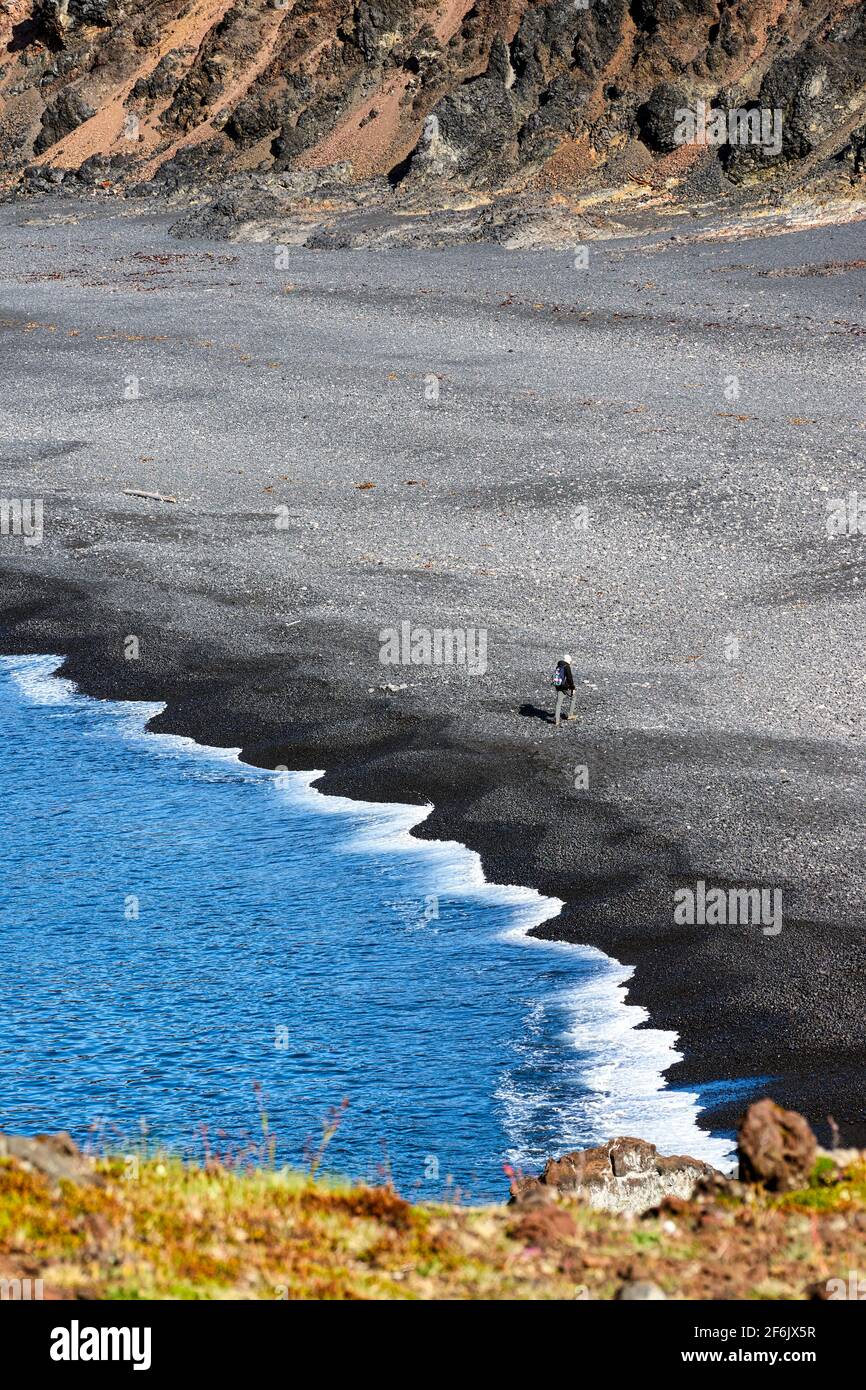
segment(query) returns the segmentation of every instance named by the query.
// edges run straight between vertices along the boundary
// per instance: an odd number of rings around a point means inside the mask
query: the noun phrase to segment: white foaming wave
[[[57,705],[70,703],[75,698],[76,690],[73,681],[55,676],[64,658],[51,655],[35,656],[0,656],[0,664],[8,672],[23,695],[31,703],[42,705]]]
[[[573,1103],[561,1100],[565,1087],[545,1087],[535,1068],[531,1091],[522,1091],[513,1072],[504,1076],[496,1094],[504,1109],[506,1131],[511,1138],[510,1160],[513,1164],[536,1163],[557,1154],[536,1152],[524,1141],[534,1114],[553,1109],[560,1153],[572,1148],[593,1145],[626,1133],[656,1144],[661,1153],[686,1153],[728,1172],[736,1158],[730,1140],[698,1128],[699,1093],[667,1087],[662,1074],[680,1058],[676,1032],[646,1027],[647,1009],[626,1002],[627,987],[633,970],[592,947],[580,947],[584,959],[592,965],[592,973],[577,986],[548,997],[545,1003],[561,1007],[568,1019],[564,1034],[571,1047],[575,1082]],[[527,944],[573,947],[524,937]]]
[[[80,692],[72,680],[56,674],[63,661],[61,657],[47,656],[0,657],[0,663],[10,674],[19,690],[29,703],[43,706],[79,706],[85,710],[97,705],[101,713],[111,717],[111,735],[118,733],[141,741],[148,752],[171,757],[189,756],[198,760],[218,760],[235,766],[243,774],[259,774],[263,781],[271,775],[264,769],[255,769],[240,761],[241,749],[204,745],[185,735],[147,730],[146,725],[165,710],[166,702],[133,700],[97,700]]]
[[[698,1129],[699,1097],[695,1092],[669,1089],[662,1074],[680,1058],[675,1031],[646,1028],[647,1009],[626,1002],[627,986],[634,971],[596,948],[548,941],[528,935],[531,928],[558,915],[565,903],[527,887],[492,883],[485,880],[480,855],[456,841],[419,840],[410,833],[429,816],[434,807],[362,802],[320,793],[312,784],[325,774],[318,771],[293,775],[292,794],[314,810],[325,810],[357,819],[360,814],[366,821],[342,847],[349,852],[390,851],[420,854],[435,872],[435,890],[441,895],[479,899],[511,910],[511,921],[501,938],[545,951],[577,952],[592,970],[579,985],[546,1002],[561,1002],[570,1018],[566,1034],[575,1062],[575,1104],[559,1114],[562,1149],[601,1141],[626,1132],[656,1143],[662,1152],[685,1152],[727,1170],[734,1160],[730,1140]],[[531,1117],[555,1101],[542,1093],[521,1094],[511,1078],[505,1078],[496,1095],[505,1109],[505,1126],[513,1141],[511,1162],[538,1161],[519,1138],[531,1129]]]
[[[297,804],[305,804],[314,810],[345,815],[354,821],[352,836],[340,847],[346,853],[396,852],[418,856],[435,872],[435,887],[439,895],[481,899],[488,905],[510,908],[515,915],[512,930],[519,934],[559,913],[563,905],[562,900],[545,896],[530,887],[495,883],[486,879],[479,854],[456,840],[422,840],[411,834],[434,810],[432,803],[416,806],[399,803],[366,802],[322,793],[313,785],[325,772],[289,774],[292,800]]]
[[[231,766],[245,777],[263,781],[267,779],[267,772],[240,761],[241,748],[228,748],[202,744],[188,736],[145,729],[144,724],[165,710],[165,705],[143,706],[150,711],[143,720],[131,716],[128,723],[121,719],[121,726],[124,732],[144,739],[146,748],[157,755],[175,759],[188,758],[200,766],[203,761],[217,761]]]
[[[56,675],[64,659],[50,654],[45,656],[0,657],[3,668],[9,673],[23,696],[30,704],[56,706],[62,705],[88,707],[98,704],[103,711],[128,719],[131,727],[139,727],[141,732],[145,723],[165,709],[165,702],[96,700],[81,693],[71,679]]]

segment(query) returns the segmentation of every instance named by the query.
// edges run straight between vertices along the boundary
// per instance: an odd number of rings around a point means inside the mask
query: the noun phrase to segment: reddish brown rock
[[[738,1150],[741,1181],[761,1183],[772,1191],[789,1191],[807,1185],[815,1163],[817,1147],[816,1139],[806,1120],[796,1112],[786,1110],[768,1098],[750,1106],[741,1121],[738,1133]]]
[[[658,1154],[654,1145],[636,1138],[620,1137],[603,1145],[583,1151],[573,1151],[547,1163],[539,1177],[522,1179],[512,1190],[512,1200],[523,1201],[536,1199],[544,1189],[554,1189],[560,1193],[578,1196],[596,1208],[611,1211],[640,1213],[657,1206],[667,1197],[690,1199],[699,1183],[713,1179],[725,1179],[709,1165],[693,1158],[681,1156],[665,1157]]]

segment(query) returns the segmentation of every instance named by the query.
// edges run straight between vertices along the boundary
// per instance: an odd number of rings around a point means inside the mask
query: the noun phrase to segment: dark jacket
[[[558,662],[558,669],[561,669],[563,674],[563,681],[559,689],[569,692],[573,692],[575,688],[574,680],[571,665],[565,662]]]

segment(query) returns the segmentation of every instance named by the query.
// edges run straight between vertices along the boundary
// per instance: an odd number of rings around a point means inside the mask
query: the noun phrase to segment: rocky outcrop
[[[34,142],[34,153],[40,154],[96,114],[94,108],[77,88],[62,89],[53,100],[46,106],[41,118],[41,129]]]
[[[806,1119],[767,1098],[751,1104],[740,1121],[737,1138],[738,1179],[732,1179],[702,1161],[683,1156],[663,1157],[654,1145],[638,1138],[620,1137],[594,1148],[573,1151],[547,1162],[539,1177],[519,1177],[512,1183],[511,1200],[522,1208],[535,1208],[560,1194],[580,1197],[596,1209],[639,1214],[664,1204],[673,1210],[678,1202],[707,1198],[720,1191],[738,1192],[747,1184],[759,1184],[769,1191],[794,1191],[808,1186],[814,1177],[816,1158],[829,1159],[837,1172],[863,1160],[858,1150],[821,1150]]]
[[[162,169],[182,170],[184,188],[223,187],[233,176],[319,170],[348,160],[358,181],[386,177],[405,201],[428,202],[444,190],[569,190],[611,186],[636,176],[668,194],[687,184],[696,165],[713,167],[701,187],[714,195],[828,161],[841,180],[861,180],[866,109],[866,19],[863,7],[836,0],[599,0],[585,6],[563,0],[199,0],[0,0],[0,185],[11,186],[31,162],[73,172],[95,156],[114,162],[115,186],[177,192],[179,182],[159,178]],[[676,114],[702,101],[712,109],[769,107],[783,112],[782,148],[777,155],[729,143],[698,149],[679,148]]]
[[[751,1105],[739,1125],[738,1136],[739,1175],[742,1181],[762,1184],[770,1190],[779,1191],[795,1190],[807,1185],[817,1157],[817,1142],[808,1122],[798,1113],[784,1109],[769,1098]]]
[[[754,102],[758,108],[781,112],[782,163],[790,165],[809,161],[829,144],[837,145],[853,125],[862,124],[866,70],[866,12],[860,5],[798,49],[781,52],[772,62],[762,80]],[[724,163],[729,174],[737,179],[761,172],[762,154],[754,147],[728,147],[724,152]]]
[[[38,1173],[54,1183],[66,1180],[80,1184],[94,1183],[98,1181],[91,1162],[83,1155],[67,1131],[49,1135],[38,1135],[33,1138],[0,1134],[0,1159],[11,1159],[26,1171]]]
[[[659,1205],[666,1198],[690,1199],[701,1181],[725,1181],[724,1176],[708,1164],[689,1157],[662,1157],[654,1145],[637,1138],[621,1137],[594,1148],[567,1153],[557,1160],[549,1160],[538,1178],[519,1178],[512,1187],[512,1200],[521,1203],[551,1191],[581,1197],[596,1209],[639,1214]]]

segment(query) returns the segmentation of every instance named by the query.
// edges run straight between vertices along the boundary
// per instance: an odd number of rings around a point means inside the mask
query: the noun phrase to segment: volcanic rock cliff
[[[268,178],[337,166],[343,182],[378,181],[385,190],[399,184],[423,200],[447,190],[566,191],[595,185],[610,188],[632,180],[685,185],[698,176],[702,192],[832,165],[843,179],[858,180],[866,160],[866,6],[845,0],[555,0],[151,0],[0,0],[0,182],[10,188],[26,174],[33,186],[58,184],[61,171],[81,171],[77,184],[169,190],[253,171]],[[758,149],[677,144],[671,133],[675,110],[701,101],[721,107],[769,107],[783,113],[781,150],[770,160]]]

